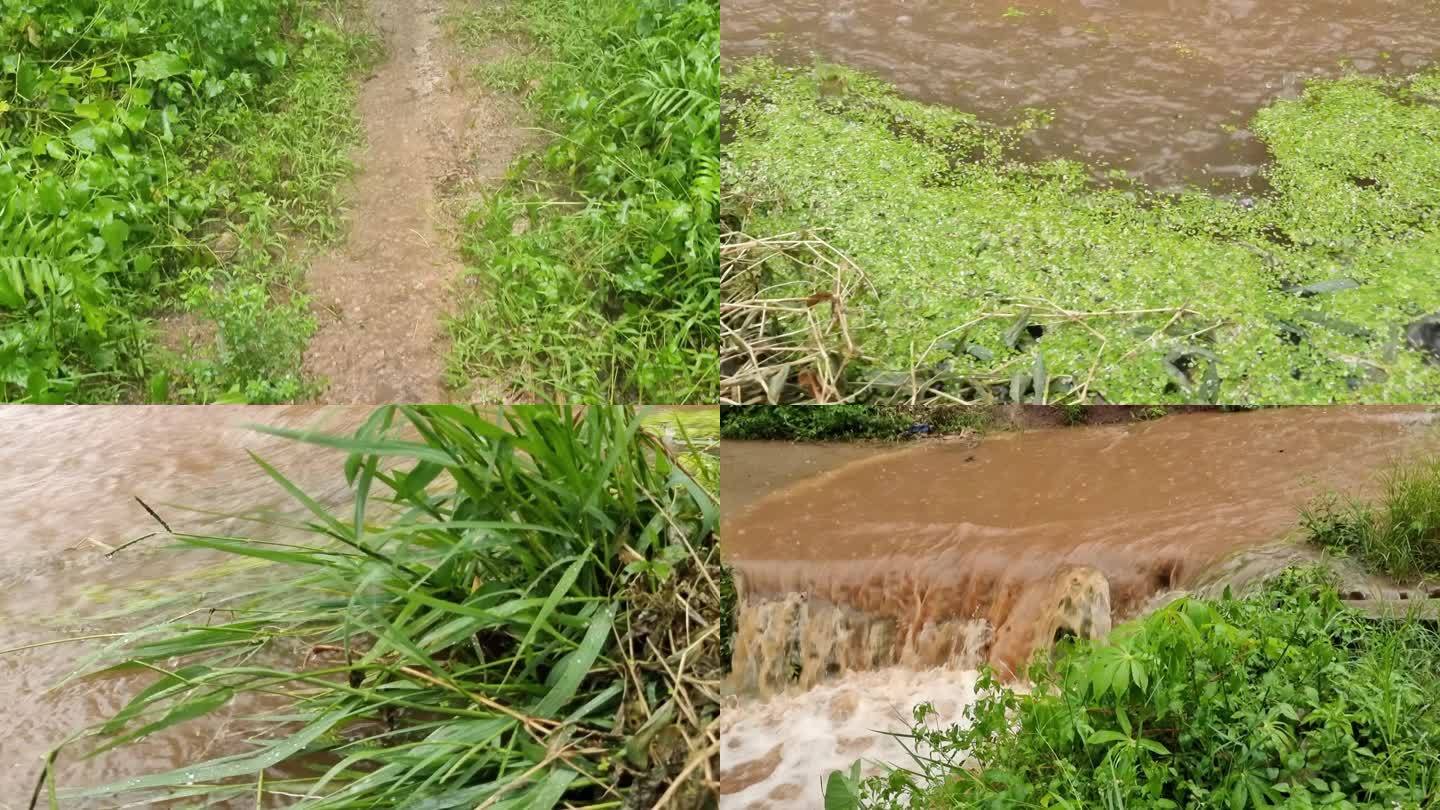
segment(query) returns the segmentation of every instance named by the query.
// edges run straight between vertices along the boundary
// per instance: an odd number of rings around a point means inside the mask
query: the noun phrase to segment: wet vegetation
[[[108,721],[59,751],[59,757],[132,745],[171,726],[239,704],[242,713],[265,707],[240,750],[183,768],[88,790],[60,791],[47,780],[50,807],[87,797],[143,802],[165,797],[311,808],[408,808],[714,807],[721,638],[715,619],[725,596],[715,541],[718,513],[713,416],[643,421],[625,408],[520,408],[498,422],[468,408],[381,408],[354,437],[273,432],[350,453],[344,469],[356,495],[353,514],[328,511],[269,467],[265,469],[311,512],[307,539],[264,543],[236,537],[176,536],[181,545],[263,562],[263,582],[229,594],[179,597],[170,615],[130,634],[104,653],[99,671],[149,669],[158,677]]]
[[[452,375],[459,379],[502,378],[516,390],[561,392],[590,398],[645,402],[714,402],[715,382],[719,173],[719,0],[507,0],[468,11],[459,26],[470,43],[504,43],[514,53],[485,67],[481,77],[498,88],[520,93],[552,136],[543,154],[523,157],[505,187],[473,211],[468,220],[465,255],[481,284],[453,325]]]
[[[863,781],[837,772],[829,778],[826,808],[988,808],[1011,807],[1102,808],[1258,807],[1415,808],[1432,806],[1440,795],[1440,766],[1432,744],[1440,730],[1440,705],[1432,699],[1440,685],[1440,636],[1433,626],[1414,621],[1378,621],[1343,606],[1324,569],[1291,569],[1246,598],[1183,599],[1141,620],[1116,629],[1107,642],[1063,642],[1053,661],[1039,660],[1032,668],[1033,690],[1022,694],[985,675],[979,700],[967,713],[968,727],[939,728],[927,721],[930,706],[916,707],[912,737],[902,738],[915,757],[887,775]]]
[[[1046,119],[1034,113],[1015,126],[995,127],[963,112],[909,101],[871,77],[835,65],[795,70],[754,59],[725,77],[727,141],[722,158],[727,191],[722,228],[734,235],[737,271],[747,288],[734,305],[735,328],[752,347],[793,331],[802,339],[825,333],[756,380],[758,401],[936,399],[964,401],[1271,404],[1426,401],[1440,394],[1440,344],[1434,340],[1440,301],[1440,114],[1440,72],[1395,81],[1357,76],[1311,83],[1299,99],[1274,102],[1250,126],[1271,151],[1267,192],[1255,199],[1221,197],[1198,191],[1170,195],[1131,186],[1121,177],[1097,185],[1088,167],[1072,161],[1025,162],[1016,158],[1018,139]],[[790,303],[771,305],[773,334],[753,335],[738,318],[755,310],[758,291],[779,289]],[[820,238],[824,249],[796,250]]]
[[[369,39],[342,26],[349,7],[330,0],[233,0],[182,4],[145,0],[120,4],[75,0],[71,2],[9,3],[0,8],[0,260],[0,401],[281,401],[303,394],[298,359],[311,330],[294,235],[321,244],[336,234],[335,187],[350,169],[346,153],[358,136],[350,75],[375,52]]]
[[[1331,494],[1317,499],[1302,512],[1302,528],[1311,542],[1338,554],[1353,557],[1372,571],[1403,580],[1440,576],[1440,457],[1399,463],[1383,475],[1379,500]]]
[[[721,412],[721,434],[723,438],[740,439],[803,441],[893,440],[926,435],[971,432],[982,429],[989,423],[990,414],[982,409],[943,406],[914,408],[876,405],[835,405],[823,407],[779,406],[725,407]]]

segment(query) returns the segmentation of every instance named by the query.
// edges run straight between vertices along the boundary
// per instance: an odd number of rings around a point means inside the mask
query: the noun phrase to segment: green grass
[[[912,437],[923,433],[942,434],[981,430],[990,423],[990,414],[986,409],[952,406],[937,406],[917,408],[871,405],[833,405],[829,406],[760,406],[728,407],[721,409],[721,433],[724,438],[741,439],[804,441],[839,441],[873,439],[891,440]]]
[[[837,772],[829,778],[826,808],[1110,808],[1409,808],[1432,807],[1440,797],[1440,761],[1433,748],[1440,731],[1440,637],[1432,626],[1409,620],[1379,622],[1343,606],[1325,571],[1293,568],[1245,599],[1182,599],[1139,621],[1119,627],[1106,642],[1063,644],[1052,662],[1041,660],[1032,669],[1033,691],[1021,694],[985,675],[967,727],[942,728],[926,720],[931,707],[916,707],[913,737],[900,738],[917,756],[888,775],[864,781]]]
[[[966,112],[908,101],[874,78],[834,66],[813,72],[751,60],[725,76],[726,125],[735,135],[724,147],[725,227],[754,236],[815,232],[862,267],[875,292],[852,302],[851,330],[869,360],[848,382],[854,390],[867,382],[937,377],[949,396],[1054,402],[1097,397],[1118,404],[1216,403],[1237,404],[1433,401],[1440,393],[1440,366],[1406,345],[1405,330],[1440,307],[1440,110],[1440,73],[1434,70],[1403,81],[1354,76],[1310,83],[1302,98],[1274,102],[1251,125],[1273,154],[1265,175],[1271,188],[1250,207],[1199,191],[1170,195],[1139,188],[1096,186],[1087,167],[1072,161],[1025,162],[1014,157],[1024,127],[990,127]]]
[[[1309,541],[1338,554],[1353,557],[1372,571],[1403,580],[1440,575],[1440,458],[1428,458],[1398,464],[1383,474],[1379,499],[1347,498],[1332,494],[1317,498],[1302,511],[1301,525]]]
[[[481,78],[504,92],[521,92],[550,140],[542,154],[525,156],[512,170],[510,182],[475,208],[467,218],[463,247],[470,271],[481,282],[452,324],[451,378],[459,386],[475,378],[504,379],[515,391],[546,392],[610,401],[705,403],[716,400],[717,373],[719,77],[717,0],[504,0],[469,9],[456,21],[463,40],[475,46],[502,41],[518,51],[480,69]]]
[[[714,434],[674,442],[656,432],[689,433],[697,420],[638,415],[624,408],[517,407],[502,418],[466,408],[382,408],[352,437],[288,434],[301,441],[350,452],[344,468],[356,496],[353,509],[330,512],[267,466],[269,473],[311,512],[309,536],[266,543],[233,537],[176,536],[182,545],[269,564],[227,594],[177,596],[170,616],[150,620],[104,654],[98,672],[143,669],[158,676],[108,722],[71,742],[61,756],[131,745],[170,726],[238,704],[252,712],[260,695],[269,709],[236,753],[93,789],[45,790],[65,802],[102,796],[111,801],[274,802],[297,808],[453,808],[652,807],[667,793],[681,809],[705,806],[705,769],[718,767],[719,611],[723,595],[715,536],[719,503],[700,481],[718,483],[718,466],[706,449]]]
[[[349,5],[325,0],[234,0],[185,4],[154,0],[117,4],[96,0],[4,5],[0,15],[0,197],[0,400],[38,402],[87,401],[284,401],[304,395],[298,360],[312,327],[300,285],[304,269],[289,248],[295,235],[320,245],[337,234],[335,186],[349,173],[348,148],[358,138],[352,74],[374,52],[369,38],[342,27]],[[185,312],[201,344],[168,352],[156,318]]]

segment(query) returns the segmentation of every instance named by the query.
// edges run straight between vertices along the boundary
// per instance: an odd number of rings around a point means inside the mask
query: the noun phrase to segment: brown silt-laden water
[[[1440,418],[1425,409],[1353,408],[1186,414],[1127,424],[997,432],[980,439],[943,439],[914,444],[817,445],[727,441],[722,447],[726,555],[736,569],[741,592],[723,732],[721,810],[820,809],[826,775],[861,759],[868,774],[880,773],[874,762],[906,763],[910,753],[892,733],[907,733],[915,705],[930,703],[935,726],[966,722],[963,711],[976,699],[978,667],[988,661],[1006,676],[1063,632],[1093,637],[1187,589],[1211,594],[1231,584],[1240,587],[1316,551],[1291,541],[1299,508],[1317,494],[1332,491],[1365,494],[1387,463],[1440,447]],[[1356,574],[1351,587],[1383,588],[1382,584]]]
[[[1163,187],[1187,184],[1238,188],[1253,184],[1268,154],[1246,128],[1255,111],[1276,99],[1296,96],[1309,78],[1336,76],[1346,70],[1403,75],[1440,60],[1440,6],[1431,0],[1213,0],[1204,3],[1169,0],[1087,0],[1080,2],[988,0],[726,0],[721,31],[727,62],[762,53],[805,64],[814,56],[876,73],[910,96],[971,111],[990,121],[1009,123],[1026,107],[1054,110],[1054,124],[1027,137],[1033,155],[1074,157],[1123,169],[1144,182]]]
[[[1295,526],[1298,508],[1318,492],[1363,488],[1384,463],[1432,443],[1431,415],[1423,410],[1281,409],[1237,414],[1191,414],[1126,425],[1000,433],[977,442],[931,442],[899,449],[872,445],[868,459],[853,460],[853,447],[840,451],[843,464],[742,506],[727,499],[725,551],[739,573],[749,609],[799,593],[809,602],[799,613],[808,623],[836,629],[849,651],[824,651],[839,666],[855,657],[938,666],[957,654],[973,654],[1006,670],[1018,667],[1055,627],[1046,613],[1057,609],[1050,597],[1077,586],[1056,577],[1103,578],[1116,620],[1133,615],[1156,595],[1193,586],[1200,576],[1234,553],[1274,543]],[[740,443],[725,448],[724,479],[745,478],[749,469],[773,470],[782,454],[824,459],[829,448]],[[856,642],[861,621],[843,610],[890,620],[881,637]],[[982,621],[989,635],[977,638],[971,621]]]
[[[372,412],[370,408],[273,407],[92,407],[76,408],[0,407],[0,624],[0,697],[7,710],[7,730],[0,748],[0,810],[27,808],[47,751],[69,735],[112,716],[155,677],[139,671],[82,680],[54,688],[110,639],[107,634],[136,629],[134,617],[112,621],[99,618],[107,612],[133,610],[138,600],[191,595],[197,605],[207,593],[222,591],[236,570],[215,568],[216,559],[202,553],[174,553],[163,536],[123,546],[161,528],[136,499],[140,498],[178,532],[282,539],[306,514],[246,453],[254,452],[329,507],[349,501],[341,453],[258,433],[247,427],[255,424],[336,432],[352,432]],[[86,743],[70,746],[55,764],[59,783],[71,787],[108,783],[145,773],[169,770],[228,752],[242,744],[244,707],[179,726],[124,749],[85,761]],[[64,807],[112,807],[102,802]],[[74,643],[53,643],[78,636],[88,640]]]

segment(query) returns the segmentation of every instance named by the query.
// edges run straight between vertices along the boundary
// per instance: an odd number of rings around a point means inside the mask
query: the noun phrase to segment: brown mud
[[[848,653],[812,651],[850,645],[881,645],[876,661],[934,666],[965,655],[1013,673],[1046,638],[1068,594],[1056,572],[1091,569],[1103,575],[1116,622],[1134,615],[1160,595],[1196,587],[1228,558],[1281,541],[1295,527],[1299,506],[1326,490],[1364,491],[1383,464],[1435,443],[1434,417],[1424,409],[1279,409],[1236,414],[1194,413],[1134,424],[999,433],[976,441],[936,441],[897,449],[871,445],[869,457],[856,461],[850,447],[828,464],[833,447],[727,442],[721,470],[725,482],[795,464],[794,455],[808,456],[822,472],[743,505],[725,497],[725,553],[737,572],[746,611],[799,595],[810,604],[800,613],[808,627],[781,628],[755,618],[754,637],[736,639],[736,671],[746,670],[745,656],[772,633],[835,638],[834,642],[794,642],[811,667],[843,672]],[[843,614],[848,610],[884,622],[880,631]],[[859,643],[858,627],[881,636]]]
[[[1247,128],[1255,112],[1277,99],[1298,96],[1307,80],[1354,70],[1369,74],[1407,74],[1440,59],[1440,5],[1432,0],[1264,0],[1056,2],[1052,0],[727,0],[722,21],[723,54],[728,62],[763,53],[786,62],[808,64],[815,57],[875,73],[912,97],[958,107],[998,123],[1013,123],[1026,107],[1054,111],[1054,123],[1027,136],[1025,149],[1034,157],[1071,157],[1122,169],[1141,182],[1167,188],[1185,184],[1255,190],[1268,152]]]
[[[274,407],[126,407],[34,408],[0,407],[0,630],[0,699],[6,707],[7,730],[0,751],[0,810],[26,808],[47,751],[70,734],[113,715],[155,677],[147,673],[116,674],[53,688],[110,639],[105,635],[134,629],[134,620],[102,618],[106,613],[131,609],[140,600],[163,598],[223,590],[238,571],[215,568],[215,555],[169,550],[169,540],[159,536],[118,551],[121,546],[160,528],[136,499],[145,501],[177,532],[284,538],[306,513],[246,455],[253,451],[327,506],[340,507],[349,501],[341,453],[259,433],[247,427],[257,424],[348,433],[369,416],[370,408]],[[71,745],[55,764],[61,787],[89,786],[174,768],[235,751],[246,710],[230,708],[90,761],[79,758],[86,744]],[[64,803],[69,808],[111,808],[112,803]],[[90,636],[86,642],[51,644],[57,639]]]
[[[447,212],[447,196],[459,187],[481,186],[501,178],[526,141],[517,104],[479,87],[443,36],[444,0],[370,0],[372,19],[381,31],[389,57],[363,84],[359,105],[367,143],[356,159],[361,168],[350,196],[349,235],[345,243],[312,263],[308,278],[320,327],[306,352],[304,366],[308,378],[329,381],[319,400],[328,403],[440,402],[457,398],[486,400],[495,398],[482,381],[472,390],[452,392],[445,385],[447,292],[463,270],[448,224],[456,219]]]

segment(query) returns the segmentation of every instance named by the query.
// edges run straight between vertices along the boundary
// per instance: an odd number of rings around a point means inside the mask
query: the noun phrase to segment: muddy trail
[[[1318,555],[1293,541],[1298,508],[1316,494],[1332,491],[1364,494],[1387,462],[1440,447],[1436,416],[1422,409],[1360,408],[1186,414],[1133,424],[1002,432],[979,439],[936,440],[914,445],[807,445],[727,441],[723,447],[727,555],[739,574],[741,599],[722,756],[724,810],[820,807],[824,774],[861,758],[903,763],[908,755],[898,741],[877,732],[906,730],[914,705],[932,700],[938,724],[957,722],[974,695],[977,666],[988,662],[1005,674],[1061,635],[1096,636],[1188,589],[1209,594],[1251,582],[1293,561]],[[1349,570],[1347,580],[1372,596],[1394,596],[1387,585]]]
[[[318,398],[325,403],[441,402],[455,398],[494,399],[494,394],[479,380],[473,390],[450,392],[443,380],[447,342],[443,326],[451,285],[458,283],[462,270],[452,226],[457,217],[447,210],[456,197],[500,179],[526,141],[518,105],[470,82],[472,69],[444,34],[445,0],[370,0],[371,17],[383,38],[387,57],[362,84],[359,106],[366,142],[356,159],[360,170],[351,191],[347,241],[311,264],[309,282],[320,327],[304,357],[306,377],[329,382]]]
[[[222,591],[240,571],[215,567],[217,559],[204,553],[174,551],[162,537],[117,549],[160,528],[137,499],[152,507],[176,532],[284,539],[306,513],[246,455],[254,452],[329,507],[349,501],[341,453],[255,432],[251,424],[346,432],[362,423],[370,408],[271,407],[92,407],[80,408],[7,408],[0,412],[0,529],[5,539],[0,561],[0,693],[7,707],[8,732],[0,751],[0,810],[26,808],[47,750],[75,731],[111,716],[154,677],[137,672],[90,679],[53,690],[81,661],[108,641],[104,634],[136,629],[134,619],[104,619],[105,614],[130,610],[146,600]],[[244,709],[190,722],[121,751],[82,761],[83,742],[55,763],[61,786],[87,786],[174,768],[229,751],[235,745]],[[82,643],[46,644],[60,638],[91,636]]]
[[[1102,167],[1121,168],[1143,183],[1168,188],[1185,184],[1254,191],[1264,186],[1259,173],[1267,159],[1266,149],[1247,129],[1253,113],[1274,100],[1298,96],[1307,80],[1351,71],[1402,76],[1440,60],[1440,6],[1431,0],[1223,0],[1207,3],[1178,3],[1167,0],[1015,3],[1010,0],[783,0],[727,0],[721,29],[726,63],[763,53],[799,65],[817,58],[874,72],[909,96],[964,109],[996,123],[1013,123],[1027,107],[1054,111],[1053,123],[1027,135],[1025,147],[1031,157],[1074,157]]]

